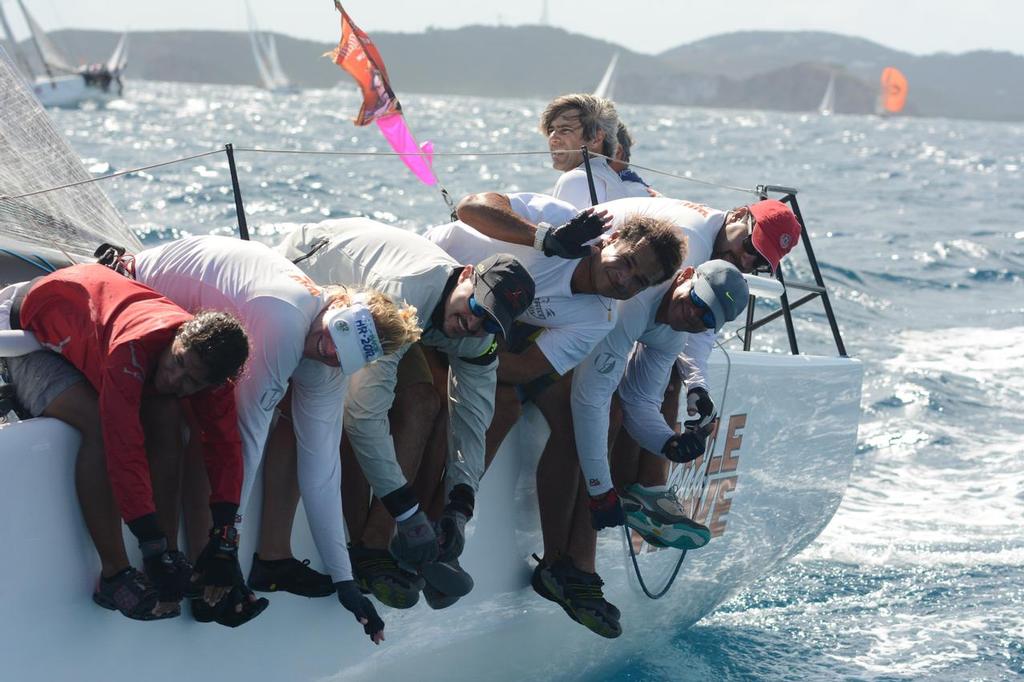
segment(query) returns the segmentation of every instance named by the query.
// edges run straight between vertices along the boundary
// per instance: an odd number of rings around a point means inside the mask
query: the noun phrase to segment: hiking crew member
[[[626,182],[610,165],[610,159],[616,159],[618,132],[621,126],[613,101],[587,94],[571,94],[561,96],[550,102],[541,115],[539,127],[541,133],[546,136],[552,159],[552,167],[562,172],[550,194],[580,209],[592,206],[589,186],[580,148],[586,146],[588,151],[609,158],[593,157],[589,160],[598,203],[634,196],[648,197],[646,187],[635,182]]]
[[[72,266],[31,282],[12,285],[0,291],[0,327],[31,331],[47,350],[7,360],[18,398],[33,416],[49,416],[66,422],[80,431],[82,442],[76,463],[75,480],[84,519],[101,559],[102,573],[93,600],[100,605],[141,621],[180,615],[179,601],[191,589],[192,567],[177,547],[178,482],[181,458],[178,400],[184,398],[198,416],[202,451],[211,489],[208,500],[213,525],[203,557],[203,600],[210,605],[220,603],[239,572],[234,524],[242,482],[242,460],[232,382],[247,359],[248,343],[244,329],[232,315],[210,311],[193,316],[163,296],[98,264]],[[145,576],[130,566],[122,541],[121,517],[139,541]]]
[[[534,299],[534,282],[517,259],[501,254],[475,259],[455,259],[419,235],[363,218],[354,218],[304,225],[289,234],[278,249],[316,280],[373,287],[419,310],[425,330],[418,345],[409,344],[353,377],[345,408],[346,435],[376,499],[372,505],[345,505],[352,540],[351,557],[359,584],[385,604],[404,609],[417,603],[419,591],[426,586],[428,601],[436,605],[446,598],[462,596],[472,588],[472,581],[456,562],[464,543],[463,528],[473,513],[476,491],[484,469],[484,435],[494,413],[496,355],[494,337],[506,335],[513,319],[521,314]],[[420,347],[435,349],[447,357],[449,437],[446,445],[445,506],[439,522],[442,545],[410,482],[415,479],[438,405],[407,403],[409,409],[392,411],[392,423],[388,419],[389,410],[410,384],[431,386],[432,379]],[[359,498],[346,488],[346,501]]]
[[[183,239],[141,252],[135,258],[135,276],[189,310],[215,307],[233,312],[247,328],[253,343],[249,365],[236,390],[246,467],[241,499],[243,510],[261,460],[275,410],[291,384],[290,419],[298,440],[297,462],[277,460],[277,450],[268,451],[264,474],[264,511],[260,545],[249,579],[250,587],[263,591],[286,590],[309,596],[326,596],[335,592],[343,606],[354,614],[374,643],[383,638],[383,624],[370,602],[360,595],[354,582],[346,548],[341,496],[341,473],[337,457],[341,436],[344,397],[350,375],[364,365],[397,348],[418,335],[414,311],[398,308],[386,297],[376,292],[340,287],[320,287],[293,264],[262,244],[224,237],[208,236]],[[321,575],[293,557],[288,543],[277,543],[273,556],[264,552],[262,539],[268,525],[286,524],[290,533],[291,519],[282,509],[294,510],[295,502],[292,486],[297,468],[298,483],[315,544],[329,576]],[[345,359],[343,340],[332,332],[332,322],[343,322],[350,330],[359,319],[370,347]],[[211,616],[229,625],[237,616],[223,612]],[[239,615],[256,603],[249,592]]]

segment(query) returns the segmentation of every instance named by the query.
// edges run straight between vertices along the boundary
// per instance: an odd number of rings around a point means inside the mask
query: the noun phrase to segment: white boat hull
[[[44,418],[0,427],[0,540],[6,549],[0,603],[0,679],[177,680],[187,674],[209,679],[318,679],[326,677],[393,679],[400,673],[418,679],[548,678],[556,674],[578,674],[644,642],[655,633],[686,627],[808,545],[828,523],[842,499],[854,459],[862,372],[859,362],[836,358],[715,352],[712,358],[712,381],[723,416],[708,485],[700,509],[721,535],[687,557],[674,587],[661,601],[649,601],[636,589],[620,530],[602,532],[598,561],[608,599],[620,607],[625,634],[612,645],[569,620],[559,608],[530,591],[528,555],[541,549],[534,491],[534,469],[546,428],[537,412],[526,413],[483,481],[463,563],[477,581],[474,592],[451,609],[434,613],[422,602],[408,612],[382,609],[388,641],[376,649],[334,598],[311,600],[290,595],[271,595],[271,607],[256,620],[236,630],[195,623],[187,615],[171,621],[137,623],[95,606],[90,598],[99,567],[76,502],[72,475],[78,435],[66,425]],[[675,563],[676,551],[641,554],[641,566],[648,583],[658,587]],[[319,563],[300,507],[293,544],[296,555]],[[248,565],[258,520],[253,513],[244,525],[242,555]]]
[[[119,97],[117,83],[112,83],[107,91],[95,86],[87,85],[83,77],[79,75],[57,76],[53,79],[39,78],[33,84],[31,89],[44,107],[76,107],[86,101],[105,102]]]

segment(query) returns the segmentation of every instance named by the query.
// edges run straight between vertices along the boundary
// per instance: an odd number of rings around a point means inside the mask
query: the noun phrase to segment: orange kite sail
[[[895,114],[902,111],[906,101],[908,89],[907,79],[902,72],[893,67],[887,67],[882,71],[880,82],[880,106],[882,111]]]

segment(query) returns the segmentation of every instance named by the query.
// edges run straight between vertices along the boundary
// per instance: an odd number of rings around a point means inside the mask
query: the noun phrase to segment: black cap
[[[519,261],[509,254],[496,254],[483,260],[474,267],[474,297],[477,304],[490,314],[501,328],[503,336],[507,337],[513,320],[524,312],[532,303],[535,292],[535,282],[526,269]]]

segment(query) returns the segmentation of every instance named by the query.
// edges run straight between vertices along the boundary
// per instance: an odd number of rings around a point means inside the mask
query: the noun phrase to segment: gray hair
[[[588,141],[594,140],[599,129],[604,132],[601,154],[613,159],[617,146],[617,134],[620,123],[614,104],[611,100],[594,96],[589,94],[575,93],[558,97],[549,103],[541,115],[539,129],[542,134],[549,136],[552,122],[561,115],[574,110],[578,111],[584,139]]]

